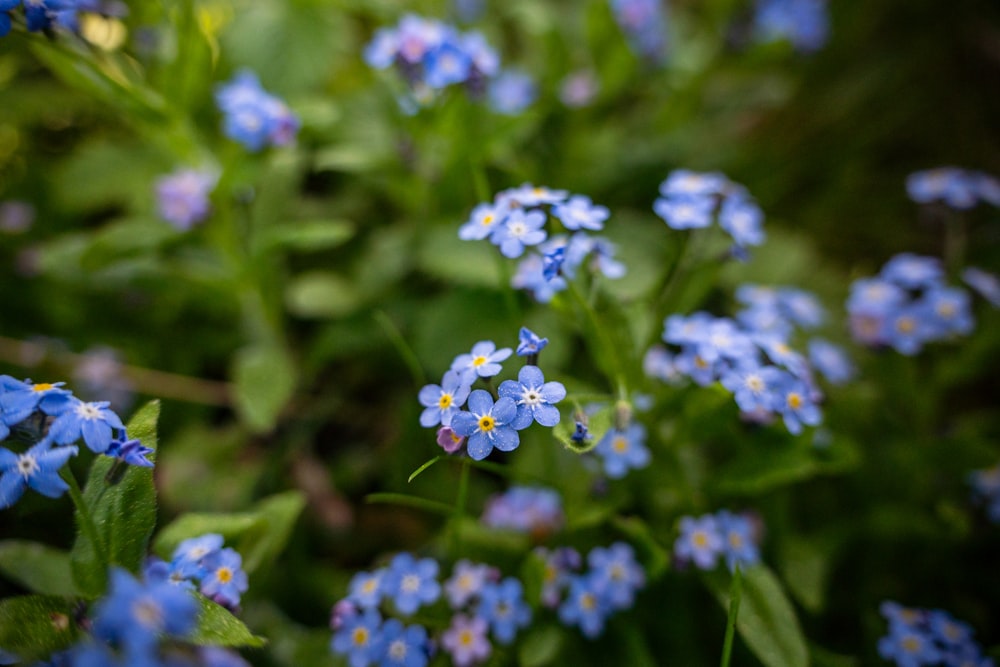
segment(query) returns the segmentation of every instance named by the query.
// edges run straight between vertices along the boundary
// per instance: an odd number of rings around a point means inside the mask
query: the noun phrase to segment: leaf
[[[350,222],[341,220],[318,220],[284,224],[267,230],[263,241],[265,245],[276,248],[284,248],[303,251],[313,251],[324,250],[339,246],[351,239],[355,233],[354,225]]]
[[[522,640],[518,652],[519,662],[522,667],[541,667],[552,663],[554,659],[559,653],[562,646],[564,634],[558,626],[550,625],[544,625],[531,629]]]
[[[33,592],[42,594],[70,596],[79,595],[73,579],[69,553],[35,542],[19,540],[6,540],[0,543],[0,571],[10,579]]]
[[[77,511],[78,532],[70,557],[73,578],[81,593],[94,598],[104,593],[107,582],[107,567],[117,565],[137,574],[147,553],[148,543],[156,522],[156,498],[152,468],[127,466],[124,474],[116,484],[109,484],[106,479],[117,460],[102,456],[93,461],[83,495],[84,503],[91,515],[100,544],[96,549],[81,522],[81,517]],[[148,403],[136,413],[127,425],[128,437],[138,439],[146,446],[155,450],[157,445],[156,428],[161,404],[155,400]],[[108,558],[107,562],[102,561],[101,552]]]
[[[266,638],[254,635],[244,623],[231,614],[228,610],[202,595],[197,593],[193,593],[197,599],[200,609],[197,625],[195,630],[189,641],[194,644],[204,646],[241,647],[259,648],[266,644]]]
[[[809,667],[809,653],[795,611],[774,574],[765,566],[757,565],[742,572],[743,580],[743,590],[736,627],[744,642],[766,667]],[[704,574],[703,579],[724,608],[728,609],[730,576],[722,571]]]
[[[234,357],[232,373],[235,406],[243,421],[255,432],[268,432],[274,428],[279,416],[294,392],[296,381],[295,367],[285,350],[277,346],[265,345],[253,345],[241,349]]]
[[[423,464],[412,473],[408,478],[408,483],[413,481],[419,475],[432,466],[444,457],[440,456],[436,456]]]
[[[292,314],[305,318],[333,318],[345,316],[355,311],[361,302],[361,294],[353,282],[328,271],[309,271],[292,279],[286,289],[285,296],[286,305]]]
[[[717,473],[714,483],[718,492],[724,494],[759,495],[774,488],[806,480],[819,475],[839,473],[850,469],[857,464],[858,456],[856,447],[849,440],[839,439],[825,448],[815,446],[806,441],[807,436],[797,439],[780,439],[776,442],[761,440],[757,442],[748,442],[745,452]]]
[[[221,534],[229,545],[234,547],[242,556],[244,570],[250,574],[273,561],[284,548],[295,522],[305,505],[304,497],[299,491],[289,491],[266,498],[255,505],[251,511],[238,513],[191,513],[183,515],[158,532],[153,550],[164,559],[170,559],[174,550],[182,541],[210,533]]]
[[[576,453],[580,454],[593,450],[612,426],[614,415],[614,405],[605,405],[593,413],[586,416],[585,424],[587,425],[589,436],[584,442],[580,443],[573,440],[572,436],[576,429],[577,415],[585,414],[573,396],[568,399],[576,405],[571,418],[562,418],[558,424],[553,428],[553,435],[568,449]]]
[[[69,646],[74,642],[80,633],[73,619],[75,615],[74,602],[60,596],[31,595],[8,598],[0,601],[0,647],[26,660],[40,659]]]
[[[809,540],[787,538],[782,549],[782,562],[781,573],[792,594],[807,610],[816,613],[822,609],[825,601],[825,587],[830,566],[830,548],[824,548]]]

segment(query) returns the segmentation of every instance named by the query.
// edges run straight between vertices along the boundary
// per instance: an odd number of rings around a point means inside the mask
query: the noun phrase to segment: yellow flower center
[[[787,397],[787,403],[790,408],[794,410],[801,408],[804,402],[802,397],[799,393],[795,392],[790,392]]]
[[[732,548],[737,549],[741,548],[743,544],[743,539],[740,534],[735,532],[731,532],[728,537],[728,540]]]
[[[628,450],[629,444],[627,439],[620,436],[613,439],[612,448],[615,452],[620,454],[624,453]]]
[[[596,606],[596,600],[594,596],[590,593],[586,593],[581,596],[580,605],[583,609],[588,610],[593,610]]]
[[[220,567],[216,572],[216,576],[220,583],[226,584],[233,580],[233,573],[231,569],[227,567]]]
[[[915,329],[916,325],[915,321],[909,317],[902,317],[897,321],[896,325],[898,330],[902,333],[911,333]]]
[[[901,641],[902,648],[908,653],[918,653],[921,648],[921,642],[916,636],[910,635]]]
[[[493,214],[487,214],[482,218],[481,223],[483,226],[487,226],[491,224],[495,218]]]
[[[468,646],[472,645],[474,641],[474,637],[473,633],[469,630],[462,630],[459,634],[459,643],[463,646]]]
[[[955,314],[956,310],[953,304],[949,303],[942,303],[938,305],[937,310],[938,314],[943,318],[947,319],[951,319]]]
[[[489,415],[483,415],[479,420],[478,424],[481,431],[488,432],[494,429],[496,424],[494,418]]]
[[[481,355],[475,357],[472,361],[472,367],[479,367],[487,362],[487,358]]]
[[[701,548],[705,548],[708,543],[708,538],[705,532],[701,531],[696,531],[692,537],[692,541],[696,547]]]
[[[55,388],[55,385],[48,383],[39,383],[32,386],[32,391],[36,392],[40,392],[47,391],[51,389]]]
[[[369,633],[367,629],[363,627],[353,629],[352,638],[353,643],[357,646],[363,646],[368,643]]]
[[[442,393],[439,399],[439,409],[444,410],[450,407],[453,401],[452,394]]]

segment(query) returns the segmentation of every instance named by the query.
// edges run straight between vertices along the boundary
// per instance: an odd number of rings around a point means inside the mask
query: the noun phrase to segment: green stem
[[[742,590],[742,579],[741,572],[737,564],[734,570],[730,588],[730,595],[728,616],[721,663],[721,667],[729,667],[735,630]]]
[[[611,365],[610,369],[604,369],[610,382],[620,397],[628,397],[628,389],[617,348],[607,331],[601,324],[596,312],[583,296],[574,282],[567,281],[569,292],[579,306],[583,310],[601,349],[601,358],[607,359]]]
[[[383,310],[376,310],[373,314],[373,318],[378,322],[394,347],[405,363],[409,371],[415,386],[420,387],[426,384],[426,378],[417,355],[406,341],[399,329],[388,315]]]
[[[103,544],[100,540],[96,525],[83,497],[81,490],[75,477],[69,468],[65,467],[60,472],[61,478],[67,482],[69,495],[76,508],[82,530],[93,545],[94,551],[105,570],[111,565]]]

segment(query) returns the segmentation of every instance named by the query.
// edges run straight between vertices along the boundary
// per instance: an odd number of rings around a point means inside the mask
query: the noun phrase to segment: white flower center
[[[401,584],[401,589],[405,592],[411,593],[417,591],[420,586],[421,580],[419,576],[410,574],[403,577]]]
[[[29,454],[23,454],[18,457],[16,467],[19,473],[25,478],[30,477],[39,470],[39,467],[35,458],[35,457]]]
[[[539,392],[534,388],[525,388],[522,394],[522,403],[531,406],[535,406],[542,403],[542,398]]]
[[[75,412],[81,419],[92,420],[96,420],[101,418],[101,409],[93,404],[91,403],[83,403],[76,407]]]
[[[390,645],[388,652],[391,658],[397,661],[401,661],[404,660],[407,654],[407,646],[404,640],[395,640]]]

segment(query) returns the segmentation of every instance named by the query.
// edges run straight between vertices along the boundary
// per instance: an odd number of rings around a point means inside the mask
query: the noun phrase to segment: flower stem
[[[721,667],[729,667],[735,629],[741,597],[742,589],[742,578],[740,569],[737,564],[734,570],[730,588],[728,619],[724,641],[721,663]]]
[[[81,490],[75,477],[69,468],[63,468],[60,472],[60,476],[68,485],[68,491],[77,511],[81,528],[92,544],[94,551],[105,570],[109,567],[110,563],[103,544],[100,540],[96,525],[84,499]]]

